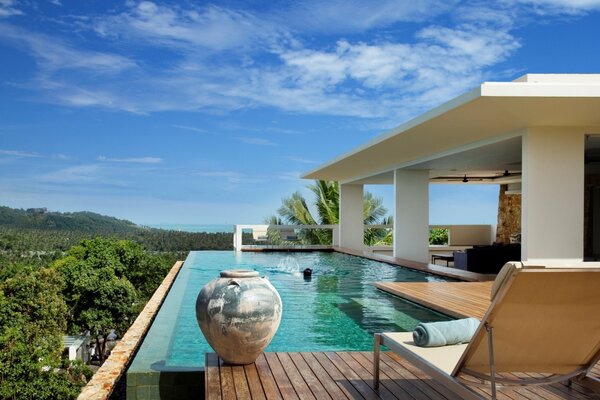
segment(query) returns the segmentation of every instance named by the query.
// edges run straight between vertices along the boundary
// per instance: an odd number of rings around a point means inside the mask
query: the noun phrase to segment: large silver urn
[[[280,296],[268,279],[259,277],[259,272],[250,270],[228,270],[220,272],[220,277],[207,283],[198,294],[196,305],[196,315],[199,326],[209,344],[226,363],[239,365],[253,363],[268,345],[279,327],[282,313],[282,304]]]

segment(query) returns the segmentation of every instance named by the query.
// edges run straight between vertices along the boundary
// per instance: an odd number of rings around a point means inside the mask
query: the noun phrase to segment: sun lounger
[[[550,384],[576,378],[582,383],[598,389],[599,380],[585,376],[600,359],[600,269],[582,268],[556,268],[550,269],[536,268],[518,269],[514,266],[505,268],[494,288],[492,302],[470,343],[457,345],[428,348],[417,347],[414,343],[411,332],[399,332],[375,334],[374,359],[375,388],[379,388],[379,358],[380,346],[384,345],[431,376],[465,399],[481,399],[480,395],[471,389],[470,385],[483,385],[491,388],[492,398],[496,399],[496,385]],[[542,378],[517,379],[513,373],[530,373],[541,374]]]

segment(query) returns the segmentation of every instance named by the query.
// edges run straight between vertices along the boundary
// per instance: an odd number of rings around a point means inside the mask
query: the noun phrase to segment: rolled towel
[[[420,323],[413,332],[413,340],[416,345],[422,347],[435,347],[469,342],[480,324],[480,321],[475,318],[466,318],[457,320],[440,322],[424,323]]]

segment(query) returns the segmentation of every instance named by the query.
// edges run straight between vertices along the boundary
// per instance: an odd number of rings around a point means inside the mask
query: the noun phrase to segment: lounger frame
[[[496,385],[543,385],[566,381],[570,383],[571,379],[577,377],[579,382],[594,389],[600,388],[600,381],[594,378],[587,378],[586,374],[600,359],[600,349],[596,351],[588,364],[567,372],[558,374],[549,374],[542,378],[507,379],[496,372],[496,364],[494,354],[494,327],[489,321],[493,321],[494,312],[505,296],[517,274],[516,271],[507,281],[490,306],[480,326],[474,336],[481,340],[487,338],[489,374],[471,370],[465,366],[469,358],[475,351],[473,342],[469,344],[460,358],[451,374],[442,370],[432,363],[383,334],[376,333],[374,337],[374,388],[379,388],[379,377],[380,347],[384,345],[435,379],[443,383],[447,388],[466,399],[479,399],[483,398],[467,386],[483,386],[491,389],[492,399],[496,399]],[[481,381],[480,383],[464,379],[461,375],[473,377]],[[575,272],[579,270],[569,269],[564,272]],[[535,272],[544,273],[543,269]],[[594,271],[600,274],[600,269]],[[553,273],[560,272],[554,269]],[[584,270],[591,273],[590,269]]]

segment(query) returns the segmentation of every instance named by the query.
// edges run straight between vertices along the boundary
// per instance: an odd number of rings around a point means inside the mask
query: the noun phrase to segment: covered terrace
[[[428,262],[429,208],[429,184],[441,183],[470,184],[475,183],[504,184],[513,193],[521,193],[521,260],[532,262],[578,262],[596,259],[600,253],[600,97],[600,74],[572,75],[527,74],[511,82],[487,82],[448,102],[303,175],[305,179],[335,180],[340,183],[340,220],[338,236],[341,247],[363,250],[363,233],[362,208],[363,186],[369,184],[394,184],[394,229],[393,257],[420,262]]]

